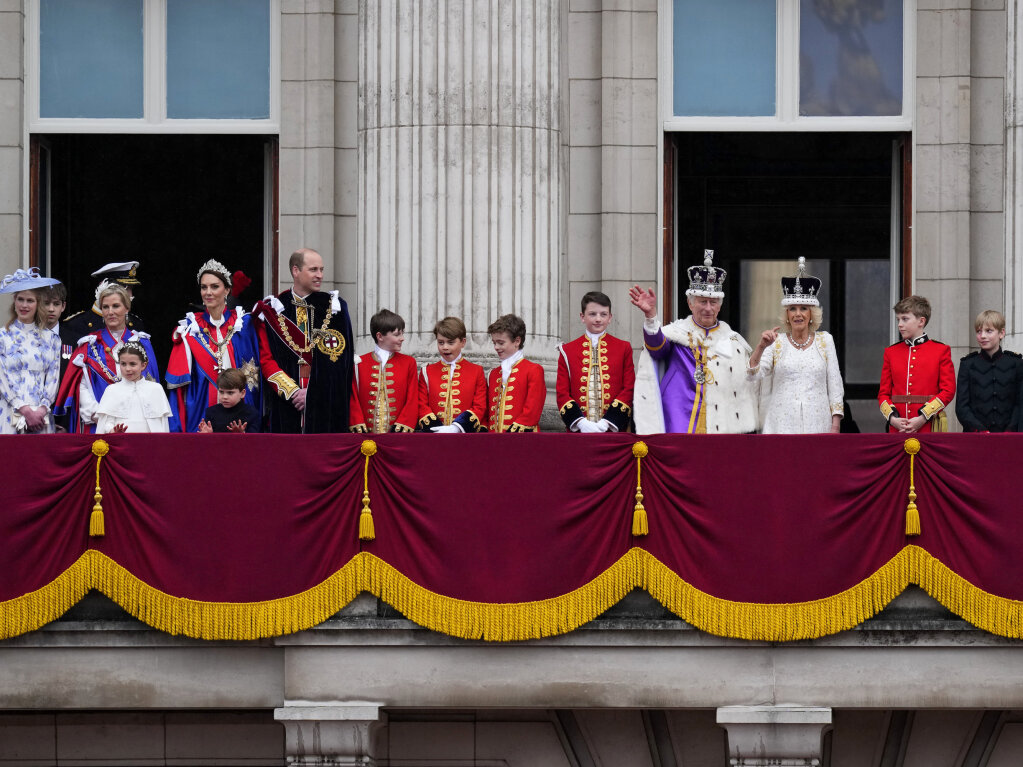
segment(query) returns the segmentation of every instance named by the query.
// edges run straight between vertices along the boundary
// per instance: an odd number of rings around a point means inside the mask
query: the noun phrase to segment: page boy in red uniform
[[[350,405],[350,431],[357,433],[411,432],[415,430],[419,407],[417,376],[418,369],[413,357],[399,353],[404,340],[405,321],[399,315],[386,309],[382,309],[371,317],[370,330],[376,342],[374,351],[356,358]]]
[[[587,433],[627,430],[631,421],[633,389],[635,377],[632,349],[629,343],[606,333],[612,318],[610,298],[603,293],[594,291],[584,295],[581,301],[581,318],[585,331],[583,335],[558,347],[559,355],[556,386],[557,403],[561,417],[569,431]]]
[[[466,330],[461,318],[446,317],[436,323],[434,331],[441,359],[423,367],[419,377],[419,429],[436,433],[460,433],[486,431],[487,385],[484,371],[481,366],[462,358],[462,351],[466,343]]]
[[[539,424],[546,396],[543,367],[524,358],[522,350],[526,332],[525,322],[517,315],[507,314],[498,318],[487,329],[501,364],[491,371],[488,383],[488,429],[496,433],[539,432]]]
[[[907,433],[937,431],[948,431],[944,411],[955,395],[956,379],[949,346],[930,339],[924,330],[931,316],[930,302],[922,296],[911,295],[899,301],[893,308],[902,340],[885,349],[878,399],[881,413],[888,422],[888,431]]]

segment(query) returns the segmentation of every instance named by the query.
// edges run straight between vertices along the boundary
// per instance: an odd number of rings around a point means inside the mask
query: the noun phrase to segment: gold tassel
[[[96,481],[94,498],[95,502],[89,519],[89,537],[100,537],[105,536],[105,525],[103,511],[101,503],[102,497],[100,483],[100,464],[102,459],[109,451],[109,444],[101,438],[93,442],[91,449],[93,454],[97,457],[96,466]]]
[[[641,459],[648,454],[648,447],[644,442],[640,441],[633,444],[631,453],[636,457],[637,479],[637,485],[635,497],[635,503],[632,526],[632,536],[644,536],[649,533],[648,516],[642,502],[644,497],[641,486]]]
[[[375,540],[375,529],[370,504],[368,485],[368,470],[370,457],[377,453],[377,444],[372,440],[364,440],[361,445],[361,453],[365,456],[364,473],[364,491],[362,501],[362,508],[359,521],[359,540]]]
[[[906,512],[906,518],[905,535],[910,536],[916,536],[921,534],[921,528],[919,512],[915,502],[917,497],[914,485],[914,458],[921,448],[919,440],[915,438],[908,438],[904,444],[904,450],[910,457],[910,484],[908,496],[909,501]]]

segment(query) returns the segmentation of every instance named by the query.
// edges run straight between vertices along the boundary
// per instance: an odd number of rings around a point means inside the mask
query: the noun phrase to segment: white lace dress
[[[748,371],[749,382],[761,385],[761,406],[764,417],[762,434],[802,434],[831,432],[832,414],[844,415],[844,390],[833,339],[828,332],[817,331],[811,344],[802,350],[793,346],[787,334],[783,334],[763,353],[758,368]]]

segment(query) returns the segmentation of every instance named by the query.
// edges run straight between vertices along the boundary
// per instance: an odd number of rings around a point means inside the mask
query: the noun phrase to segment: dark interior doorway
[[[908,268],[908,238],[904,238],[904,196],[909,192],[902,155],[908,136],[888,133],[675,133],[670,136],[674,211],[675,272],[680,316],[686,314],[684,292],[688,283],[686,268],[701,261],[704,248],[715,249],[715,263],[729,272],[721,317],[755,343],[764,327],[750,321],[750,307],[781,301],[776,271],[793,274],[797,257],[804,255],[825,283],[821,301],[825,308],[824,327],[835,337],[849,400],[876,397],[883,348],[891,342],[889,325],[892,285]]]
[[[144,321],[158,356],[161,375],[166,368],[172,329],[187,311],[201,307],[196,280],[199,266],[214,257],[233,271],[241,268],[253,282],[239,300],[247,308],[266,293],[264,269],[267,212],[266,184],[268,159],[276,156],[276,137],[220,135],[96,135],[58,134],[33,137],[33,219],[39,227],[33,230],[32,249],[44,271],[64,281],[69,291],[68,312],[90,308],[96,281],[89,274],[105,263],[138,260],[140,287],[136,288],[134,310]]]

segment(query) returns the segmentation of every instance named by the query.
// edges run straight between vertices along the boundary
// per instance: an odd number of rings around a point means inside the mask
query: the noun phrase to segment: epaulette
[[[905,345],[905,341],[901,340],[890,345],[888,348],[891,348],[902,345]]]
[[[1022,354],[1008,350],[1003,349],[1001,353],[1014,357],[1023,359],[1023,354]],[[980,352],[975,352],[978,353]]]
[[[978,351],[974,351],[966,355],[961,358],[961,361],[964,361],[970,358],[978,356],[980,352]]]
[[[67,317],[63,318],[62,322],[67,322],[84,313],[83,311],[79,311]]]

